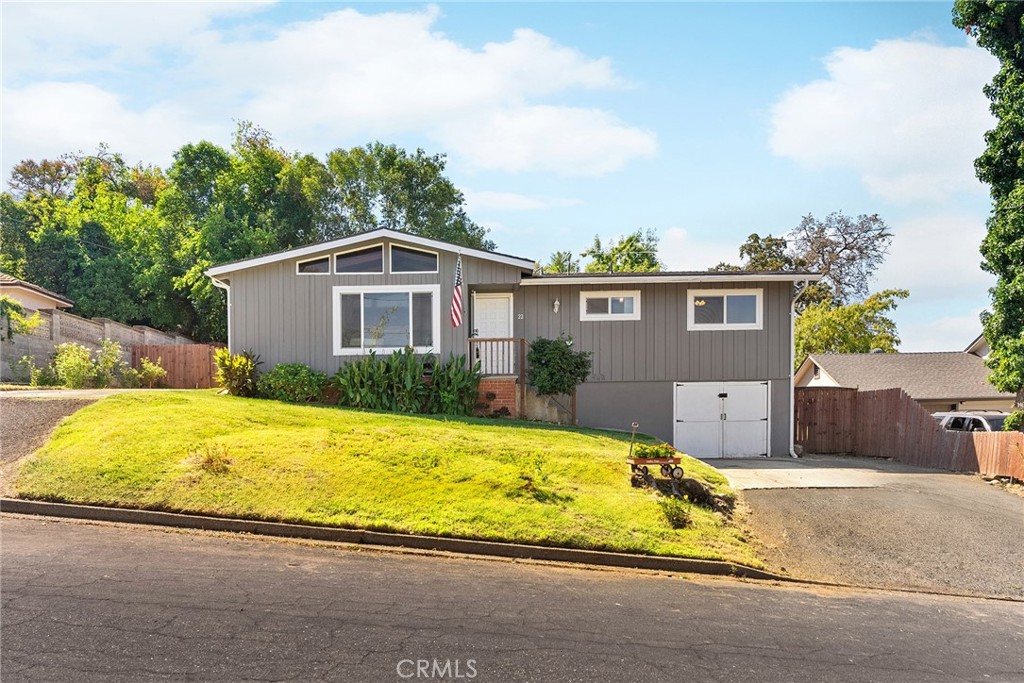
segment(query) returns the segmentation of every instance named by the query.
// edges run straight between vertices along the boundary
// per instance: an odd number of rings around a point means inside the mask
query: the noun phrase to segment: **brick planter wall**
[[[514,376],[506,377],[485,377],[480,380],[477,402],[474,412],[476,416],[495,417],[507,417],[514,418],[519,416],[519,402],[518,379]]]

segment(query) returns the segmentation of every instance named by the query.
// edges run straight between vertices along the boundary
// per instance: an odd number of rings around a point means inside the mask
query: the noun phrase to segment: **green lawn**
[[[68,502],[114,505],[446,536],[715,559],[761,565],[738,528],[719,515],[692,505],[690,526],[681,530],[670,527],[655,492],[630,488],[628,480],[628,435],[589,430],[557,428],[531,423],[462,418],[418,417],[221,396],[209,391],[162,391],[116,394],[81,410],[58,427],[50,441],[24,464],[15,483],[20,497]],[[686,474],[725,492],[729,487],[720,473],[697,460],[685,459]]]

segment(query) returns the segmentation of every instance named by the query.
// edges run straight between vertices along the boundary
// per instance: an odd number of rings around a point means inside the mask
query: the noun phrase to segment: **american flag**
[[[462,269],[461,254],[459,254],[455,271],[453,299],[452,300],[450,317],[453,328],[461,326],[463,309],[462,294],[463,276]]]

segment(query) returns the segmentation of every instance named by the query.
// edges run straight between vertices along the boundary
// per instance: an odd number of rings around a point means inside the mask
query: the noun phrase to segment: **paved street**
[[[376,681],[431,680],[524,681],[902,681],[1018,681],[1024,679],[1024,616],[1021,603],[903,594],[786,587],[712,579],[692,580],[627,571],[600,571],[488,560],[406,555],[266,539],[69,522],[5,515],[2,519],[2,681],[28,681]],[[418,659],[429,666],[416,676]]]

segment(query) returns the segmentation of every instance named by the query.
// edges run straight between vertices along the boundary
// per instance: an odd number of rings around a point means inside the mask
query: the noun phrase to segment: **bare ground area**
[[[770,568],[798,577],[868,586],[910,588],[942,592],[963,593],[1024,599],[1024,498],[973,475],[957,474],[862,458],[808,459],[791,463],[791,467],[845,468],[858,471],[845,488],[840,480],[833,485],[784,488],[776,485],[783,473],[769,472],[765,489],[752,484],[741,495],[748,509],[745,523],[761,544],[761,553]],[[826,473],[819,472],[806,475],[820,478]]]
[[[94,402],[96,398],[64,398],[57,395],[44,398],[25,398],[5,395],[0,397],[0,475],[0,494],[8,496],[11,492],[11,475],[16,471],[18,461],[41,447],[61,420],[80,409]]]

